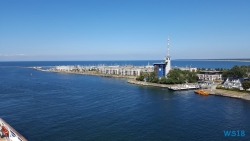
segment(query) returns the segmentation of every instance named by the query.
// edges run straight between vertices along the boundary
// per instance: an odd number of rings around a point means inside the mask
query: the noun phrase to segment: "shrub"
[[[245,91],[250,88],[250,81],[244,81],[243,83],[242,81],[242,86]]]
[[[144,81],[145,76],[144,75],[141,71],[140,74],[136,79],[138,81]]]

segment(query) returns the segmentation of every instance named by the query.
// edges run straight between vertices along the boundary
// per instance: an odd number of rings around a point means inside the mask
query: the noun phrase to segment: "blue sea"
[[[213,141],[250,140],[250,101],[210,95],[211,96],[203,96],[197,95],[192,91],[173,92],[166,89],[147,86],[140,86],[127,83],[126,79],[114,78],[108,78],[96,76],[43,72],[28,68],[30,66],[82,65],[88,65],[107,64],[105,65],[117,64],[148,65],[158,61],[79,61],[41,62],[0,62],[0,116],[21,134],[30,141],[196,141]],[[181,66],[192,65],[192,67],[217,68],[230,68],[235,65],[250,65],[250,62],[199,61],[177,61],[173,60],[171,65]],[[244,131],[244,136],[225,136],[224,131],[239,131]]]
[[[0,67],[7,66],[23,67],[40,66],[49,66],[68,65],[115,65],[133,65],[137,66],[144,65],[153,65],[153,63],[156,63],[163,62],[163,60],[150,60],[134,61],[128,60],[130,61],[124,60],[126,61],[27,61],[21,62],[23,61],[11,62],[0,62]],[[171,66],[186,67],[208,68],[214,69],[217,68],[225,68],[229,69],[233,67],[235,65],[241,66],[242,65],[250,65],[250,62],[246,62],[226,61],[220,61],[202,60],[172,60],[171,62]]]

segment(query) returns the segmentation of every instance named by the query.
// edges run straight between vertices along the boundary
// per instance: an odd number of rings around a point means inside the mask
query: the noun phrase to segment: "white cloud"
[[[0,54],[0,57],[11,57],[24,56],[28,56],[24,54]]]

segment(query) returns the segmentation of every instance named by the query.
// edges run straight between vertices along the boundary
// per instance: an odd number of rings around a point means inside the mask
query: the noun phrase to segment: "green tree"
[[[243,70],[241,71],[247,72],[248,67],[246,65],[242,65],[240,68]]]
[[[155,83],[166,84],[181,84],[185,83],[186,80],[191,83],[196,82],[198,81],[198,77],[196,72],[192,72],[185,70],[183,71],[178,69],[176,70],[170,70],[166,78],[165,76],[164,76],[159,79],[156,73],[155,72],[147,73],[143,73],[145,74],[140,73],[140,76],[137,77],[136,80],[141,81],[143,81],[145,78],[147,82]]]
[[[245,91],[250,88],[250,81],[244,81],[243,83],[242,81],[242,86]]]
[[[246,76],[246,73],[238,66],[236,65],[230,70],[234,78],[235,77],[242,77]]]
[[[156,83],[160,80],[159,79],[156,73],[157,72],[149,72],[151,73],[147,73],[145,76],[145,77],[147,81],[147,82]]]
[[[168,79],[169,78],[177,79],[180,78],[180,70],[170,70],[168,74],[167,75]]]
[[[222,74],[222,78],[223,77],[225,78],[232,77],[232,75],[230,71],[228,70],[224,70]]]
[[[197,82],[199,78],[195,72],[189,72],[187,78],[186,76],[186,80],[188,80],[188,82],[192,83]]]
[[[135,79],[138,81],[144,81],[145,76],[142,71],[141,73],[140,71],[140,75]]]
[[[185,73],[187,73],[180,70],[170,70],[167,76],[168,80],[167,82],[171,84],[181,84],[185,82]]]
[[[200,73],[201,71],[202,70],[197,70],[196,73]]]
[[[224,70],[222,76],[223,77],[225,78],[230,77],[239,78],[246,77],[247,76],[246,72],[244,72],[243,68],[238,67],[240,66],[235,65],[232,69],[228,70]]]
[[[158,83],[163,84],[167,84],[167,78],[163,76],[163,77],[160,78],[158,82]]]
[[[166,82],[166,84],[176,84],[177,83],[176,80],[172,79],[173,78],[168,78]]]
[[[148,76],[148,82],[155,83],[156,83],[160,80],[159,79],[157,75],[156,72],[150,72]]]

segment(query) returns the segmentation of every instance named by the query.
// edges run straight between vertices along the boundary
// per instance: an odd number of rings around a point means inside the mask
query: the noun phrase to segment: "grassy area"
[[[227,90],[231,91],[235,91],[245,93],[249,93],[249,91],[241,90],[240,90],[236,88],[225,88],[220,85],[219,85],[215,88],[218,89]]]

